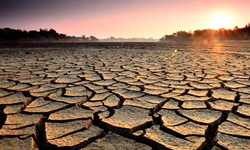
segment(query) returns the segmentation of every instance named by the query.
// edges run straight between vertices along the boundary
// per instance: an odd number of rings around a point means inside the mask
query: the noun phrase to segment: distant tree
[[[175,36],[173,35],[165,35],[159,40],[162,41],[171,41],[175,39]]]
[[[196,40],[202,40],[200,41],[206,40],[210,41],[211,40],[217,39],[219,35],[218,31],[217,30],[205,29],[203,30],[195,30],[193,34],[193,38]]]
[[[22,35],[23,35],[22,38],[24,39],[28,37],[28,32],[25,30],[23,30]]]
[[[192,30],[191,29],[188,33],[190,33],[188,34],[192,36],[193,34]]]
[[[181,40],[190,38],[190,37],[193,35],[185,31],[176,31],[178,32],[173,33],[173,35],[176,39]]]
[[[48,36],[48,30],[46,29],[42,30],[44,29],[40,29],[40,34],[42,38],[47,38]]]
[[[239,30],[238,26],[236,26],[235,25],[234,30]]]
[[[110,40],[115,40],[115,38],[116,37],[112,36],[111,35]]]
[[[28,32],[24,30],[23,31],[19,29],[16,30],[16,29],[5,28],[3,29],[0,28],[0,40],[17,40],[30,39],[48,39],[46,38],[55,39],[64,39],[66,38],[66,34],[61,34],[57,33],[54,29],[50,29],[49,31],[46,29],[41,29],[39,30],[40,31],[32,30]]]
[[[59,34],[59,39],[66,39],[66,37],[67,39],[66,34]]]
[[[90,35],[89,40],[93,41],[97,41],[99,39],[93,36],[91,36]]]
[[[39,34],[40,33],[35,30],[32,30],[28,32],[28,36],[29,38],[33,38],[36,39],[41,38],[41,35]]]
[[[54,39],[58,39],[59,38],[59,34],[53,29],[50,29],[48,33],[48,38]]]
[[[82,39],[85,40],[87,39],[85,35],[82,35]]]

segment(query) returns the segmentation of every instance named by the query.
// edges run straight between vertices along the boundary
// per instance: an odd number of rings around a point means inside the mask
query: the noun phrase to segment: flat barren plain
[[[98,150],[137,150],[194,149],[207,149],[218,150],[223,149],[244,150],[250,150],[250,43],[210,43],[205,45],[197,43],[66,43],[36,44],[24,44],[9,46],[3,46],[0,50],[0,150],[26,150],[30,149],[51,150],[71,150],[75,149]]]

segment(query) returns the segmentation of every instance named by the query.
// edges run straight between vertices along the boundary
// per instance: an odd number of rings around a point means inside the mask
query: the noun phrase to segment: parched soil
[[[17,44],[10,47],[2,46],[0,50],[0,149],[9,150],[25,150],[29,149],[52,150],[70,150],[75,149],[100,150],[132,150],[141,149],[145,150],[186,149],[211,149],[215,150],[226,149],[250,149],[250,43],[214,43],[205,45],[197,43],[58,43],[36,44]]]

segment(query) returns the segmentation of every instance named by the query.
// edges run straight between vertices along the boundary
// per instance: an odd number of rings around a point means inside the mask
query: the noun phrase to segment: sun
[[[229,28],[230,24],[229,26],[230,19],[228,15],[226,14],[218,14],[215,16],[210,21],[210,28],[213,29],[228,28]]]

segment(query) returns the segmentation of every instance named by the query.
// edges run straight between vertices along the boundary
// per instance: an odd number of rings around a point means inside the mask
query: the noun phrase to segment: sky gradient
[[[160,38],[166,34],[171,34],[176,31],[183,30],[188,31],[192,30],[213,28],[211,21],[216,15],[221,14],[227,15],[229,19],[226,28],[229,28],[233,29],[236,25],[239,27],[244,27],[250,20],[249,15],[250,17],[250,0],[123,0],[42,0],[1,0],[0,5],[0,28],[10,27],[15,29],[30,30],[48,29],[52,28],[60,33],[64,33],[68,35],[80,36],[84,35],[88,36],[93,35],[99,38],[106,38],[110,36],[128,38],[133,37]]]

